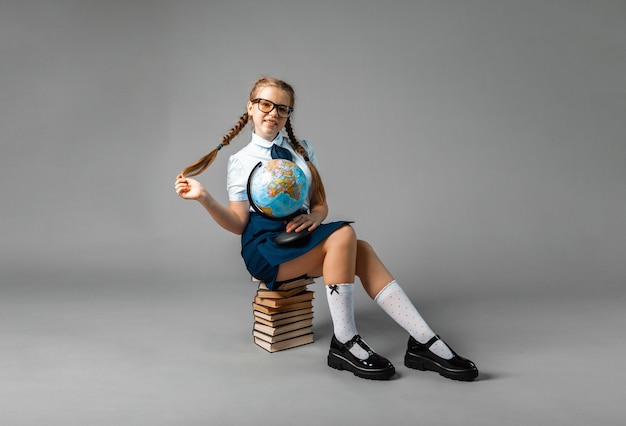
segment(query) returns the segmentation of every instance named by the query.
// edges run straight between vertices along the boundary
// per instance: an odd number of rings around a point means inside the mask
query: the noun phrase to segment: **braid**
[[[223,136],[221,143],[212,151],[201,158],[191,165],[186,167],[181,173],[182,176],[194,176],[199,174],[206,170],[212,163],[216,157],[219,150],[224,146],[229,145],[233,138],[237,136],[245,126],[249,119],[247,111],[240,118],[233,128],[231,128],[227,134]]]
[[[288,118],[285,126],[291,145],[308,163],[309,159],[308,154],[304,148],[299,142],[295,136],[291,123],[290,119]]]
[[[216,157],[219,150],[224,146],[229,145],[232,140],[238,135],[248,122],[250,117],[247,112],[242,115],[237,123],[223,137],[220,144],[212,151],[194,163],[187,167],[181,172],[181,176],[194,176],[200,174],[210,166]],[[294,134],[290,119],[288,118],[285,125],[290,143],[294,150],[305,159],[312,175],[311,204],[317,204],[324,203],[326,199],[325,190],[319,173],[314,165],[309,159],[307,151],[297,139]],[[284,91],[291,97],[292,104],[295,98],[293,88],[287,83],[281,80],[269,77],[262,77],[255,82],[250,93],[249,101],[253,100],[260,89],[269,86],[276,87]]]
[[[317,204],[324,203],[326,199],[325,189],[318,171],[308,157],[308,153],[295,136],[291,123],[291,119],[288,117],[285,127],[290,143],[296,152],[298,152],[305,160],[311,172],[313,185],[312,184],[311,199],[311,204]]]
[[[240,118],[233,128],[224,136],[223,136],[221,144],[224,146],[229,145],[233,138],[237,136],[245,126],[249,119],[248,114],[246,111]]]

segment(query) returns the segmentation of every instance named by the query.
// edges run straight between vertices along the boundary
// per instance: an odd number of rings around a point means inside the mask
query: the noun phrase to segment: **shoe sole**
[[[473,381],[478,375],[478,370],[449,370],[429,359],[423,358],[416,355],[411,356],[405,355],[404,363],[406,367],[423,371],[432,371],[436,372],[442,376],[453,380],[462,381]]]
[[[387,380],[395,374],[395,368],[393,367],[386,369],[379,369],[375,370],[367,369],[361,367],[353,364],[346,358],[338,354],[331,351],[328,355],[328,366],[338,370],[344,370],[352,372],[356,376],[362,378],[373,380]]]

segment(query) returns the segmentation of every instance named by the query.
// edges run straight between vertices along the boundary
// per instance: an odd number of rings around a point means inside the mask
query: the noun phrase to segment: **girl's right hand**
[[[175,190],[180,197],[184,199],[195,200],[199,200],[206,191],[200,182],[194,179],[183,177],[182,175],[178,175],[175,184]]]

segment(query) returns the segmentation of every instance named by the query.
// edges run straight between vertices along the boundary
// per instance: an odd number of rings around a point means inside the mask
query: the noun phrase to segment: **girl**
[[[182,171],[175,181],[175,190],[181,198],[198,201],[221,227],[241,236],[242,256],[251,275],[264,281],[271,289],[279,287],[280,282],[305,275],[314,277],[323,276],[334,330],[328,357],[328,366],[340,370],[347,370],[360,377],[372,379],[388,379],[395,374],[395,368],[387,359],[375,353],[360,336],[356,328],[353,309],[355,276],[359,277],[361,284],[369,296],[410,335],[404,361],[407,367],[420,370],[430,370],[450,379],[470,381],[478,377],[478,370],[472,362],[458,355],[432,331],[396,281],[367,242],[358,239],[352,226],[346,221],[323,223],[328,213],[324,188],[317,169],[317,160],[313,148],[306,142],[295,137],[290,118],[294,110],[294,89],[286,82],[273,78],[261,78],[254,83],[245,112],[234,127],[225,135],[216,149]],[[251,209],[246,190],[247,179],[254,166],[260,161],[265,162],[273,158],[289,158],[304,170],[311,190],[303,213],[290,220],[286,226],[287,232],[311,231],[305,243],[292,247],[277,245],[273,238],[285,227],[282,223],[263,218]],[[253,127],[252,141],[230,158],[228,164],[227,186],[229,197],[228,207],[217,202],[198,181],[189,177],[202,173],[212,162],[220,149],[230,143],[250,120]]]

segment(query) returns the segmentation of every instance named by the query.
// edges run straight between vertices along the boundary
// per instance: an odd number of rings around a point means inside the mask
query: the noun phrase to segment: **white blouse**
[[[272,159],[271,154],[271,148],[273,144],[280,146],[289,150],[292,154],[294,162],[302,169],[306,176],[309,188],[311,187],[312,181],[311,174],[306,162],[291,146],[287,137],[283,137],[282,132],[272,141],[268,141],[260,137],[253,133],[251,142],[236,153],[230,156],[228,163],[227,186],[230,201],[244,201],[248,200],[247,191],[247,183],[249,175],[255,166],[260,162],[265,163]],[[317,169],[318,165],[314,150],[306,141],[302,140],[300,142],[307,152],[310,160]],[[310,202],[308,195],[302,208],[309,210]]]

